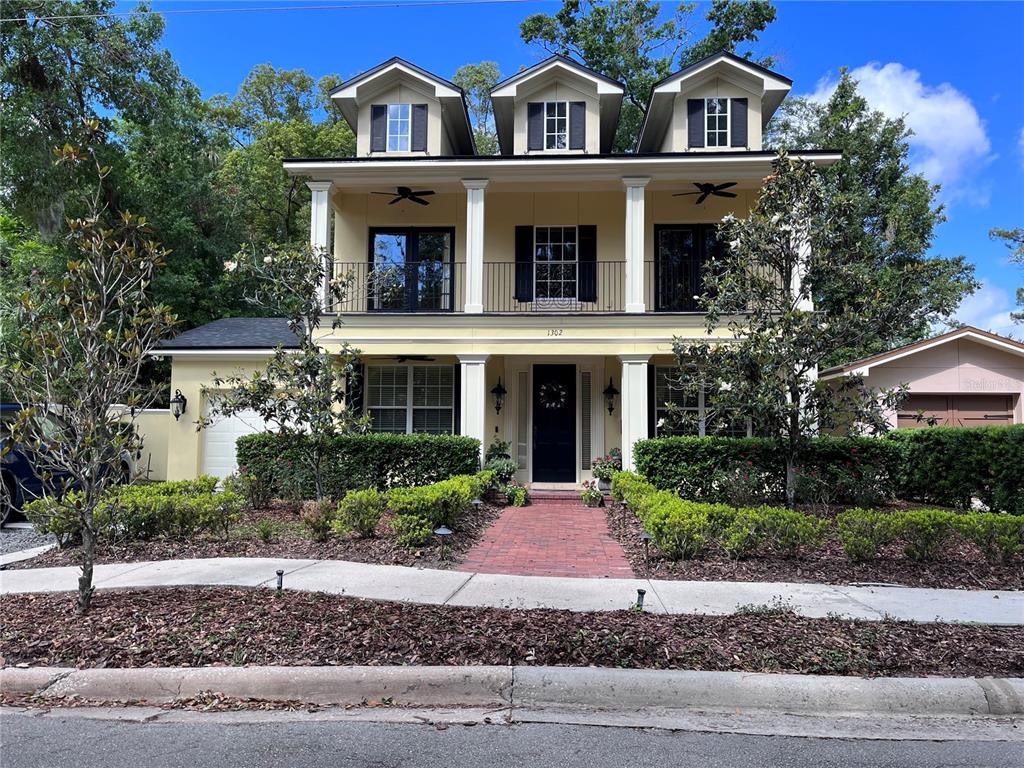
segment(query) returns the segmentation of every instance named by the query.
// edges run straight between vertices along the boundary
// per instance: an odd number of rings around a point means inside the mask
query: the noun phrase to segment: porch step
[[[565,504],[570,503],[582,505],[579,490],[571,489],[560,489],[538,488],[530,487],[529,491],[531,500],[535,503],[550,503]]]

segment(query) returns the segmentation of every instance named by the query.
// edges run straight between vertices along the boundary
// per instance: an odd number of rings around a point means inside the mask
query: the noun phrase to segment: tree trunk
[[[796,463],[793,456],[787,456],[786,463],[786,486],[785,490],[787,507],[791,509],[795,508]]]
[[[78,581],[78,610],[80,614],[85,614],[89,609],[94,590],[93,583],[93,573],[95,550],[95,534],[91,521],[82,528],[82,572]]]

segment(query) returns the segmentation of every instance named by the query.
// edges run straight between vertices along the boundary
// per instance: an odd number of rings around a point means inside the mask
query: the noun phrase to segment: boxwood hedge
[[[398,486],[420,486],[438,482],[454,475],[474,474],[479,470],[480,442],[467,436],[444,435],[371,433],[367,434],[339,436],[333,439],[328,484],[329,494],[340,499],[349,490],[370,488],[385,489]],[[237,455],[240,471],[265,479],[277,493],[283,477],[299,475],[304,491],[312,492],[312,484],[300,460],[302,435],[280,435],[269,432],[240,437],[237,442]]]

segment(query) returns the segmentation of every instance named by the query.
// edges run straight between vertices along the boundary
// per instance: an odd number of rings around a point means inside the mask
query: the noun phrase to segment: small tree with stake
[[[680,368],[677,385],[694,396],[703,389],[709,435],[719,425],[751,420],[759,432],[779,439],[786,460],[786,503],[794,504],[797,466],[807,442],[821,431],[841,426],[853,432],[881,433],[888,428],[884,413],[903,397],[903,389],[880,391],[866,387],[862,378],[854,375],[828,385],[819,381],[816,374],[823,358],[837,347],[856,347],[881,330],[878,325],[895,320],[864,307],[826,314],[814,310],[814,297],[863,278],[837,250],[835,235],[838,212],[826,196],[820,178],[812,164],[780,153],[748,218],[725,217],[719,229],[722,252],[708,264],[703,295],[699,297],[709,335],[724,322],[732,338],[722,343],[697,342],[677,337],[673,346]]]
[[[316,336],[325,305],[324,288],[326,282],[330,302],[342,303],[352,280],[345,275],[326,281],[326,258],[310,247],[295,248],[272,245],[260,250],[252,246],[224,265],[230,279],[241,281],[248,301],[269,315],[286,318],[298,342],[297,348],[278,347],[264,367],[248,375],[215,376],[214,386],[207,391],[211,403],[208,415],[198,421],[200,430],[218,418],[252,410],[281,434],[300,438],[293,442],[301,467],[312,481],[317,501],[330,494],[326,478],[334,436],[363,428],[366,420],[345,407],[347,385],[353,374],[356,351],[345,342],[335,353],[329,353],[318,344]],[[341,325],[337,315],[330,326],[333,331]]]
[[[96,189],[84,202],[84,215],[68,220],[70,257],[63,277],[38,279],[20,298],[17,333],[4,340],[0,377],[5,383],[5,395],[25,406],[11,426],[11,440],[3,445],[6,452],[16,444],[28,452],[35,471],[54,498],[64,498],[63,513],[72,516],[82,539],[78,610],[87,612],[93,593],[93,566],[97,534],[94,514],[106,490],[119,479],[123,453],[137,451],[142,443],[134,427],[134,413],[154,401],[157,387],[141,383],[140,372],[155,344],[169,333],[176,321],[168,308],[155,302],[149,288],[167,253],[152,237],[145,218],[126,212],[114,213],[105,202],[104,181],[111,171],[97,160],[98,122],[87,122],[88,143],[82,148],[66,145],[56,151],[60,164],[95,172]]]

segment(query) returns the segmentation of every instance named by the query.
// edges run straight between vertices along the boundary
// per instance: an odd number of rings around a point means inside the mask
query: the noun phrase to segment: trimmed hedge
[[[331,496],[342,499],[347,491],[370,488],[383,489],[400,486],[422,486],[441,481],[454,475],[473,474],[479,470],[480,442],[472,437],[449,435],[371,433],[334,437],[329,464],[328,490]],[[312,495],[313,483],[299,458],[300,454],[299,443],[306,436],[260,433],[241,437],[237,442],[237,457],[241,473],[255,476],[267,482],[276,494],[280,492],[283,478],[298,474],[304,494]]]
[[[494,483],[496,474],[490,470],[485,470],[472,475],[458,475],[428,486],[392,488],[387,495],[387,505],[396,516],[393,526],[399,544],[406,546],[419,546],[428,542],[437,528],[443,526],[457,530],[459,515],[465,511],[474,499],[481,498]]]
[[[692,499],[715,500],[723,499],[723,490],[719,487],[723,473],[738,466],[750,466],[765,477],[764,495],[768,501],[780,501],[784,498],[785,480],[785,461],[781,446],[777,441],[765,438],[669,437],[637,441],[634,450],[637,471],[659,489],[672,491]],[[857,494],[867,492],[882,498],[894,498],[898,489],[898,479],[894,472],[901,464],[902,448],[898,443],[872,438],[822,437],[814,440],[801,460],[801,471],[830,493],[834,502],[858,502]]]
[[[964,428],[933,427],[924,429],[900,430],[890,433],[888,440],[900,447],[902,460],[898,474],[899,492],[902,498],[963,509],[970,507],[972,497],[976,497],[992,510],[1024,514],[1024,424],[1006,427]]]

